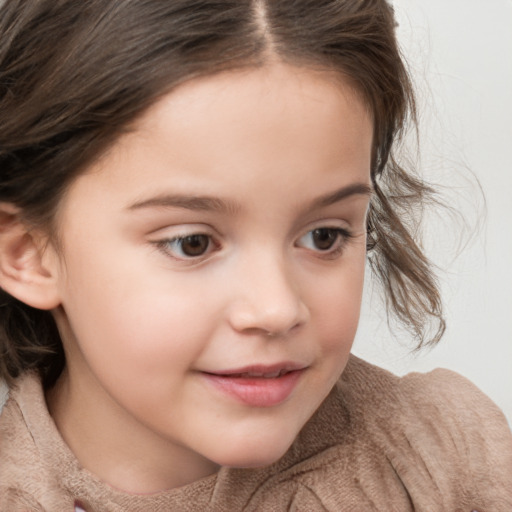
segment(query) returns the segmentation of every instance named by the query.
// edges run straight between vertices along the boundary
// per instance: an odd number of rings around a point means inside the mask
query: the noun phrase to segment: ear
[[[55,250],[48,244],[42,235],[28,229],[27,225],[21,221],[19,209],[10,204],[0,203],[0,287],[5,291],[20,301],[34,308],[49,310],[57,307],[60,303],[56,278],[58,270],[57,260]]]

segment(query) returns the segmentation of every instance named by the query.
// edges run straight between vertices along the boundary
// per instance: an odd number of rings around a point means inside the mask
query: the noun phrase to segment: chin
[[[288,448],[278,452],[273,450],[273,453],[265,454],[263,457],[261,453],[256,453],[252,456],[246,453],[241,456],[239,454],[232,457],[224,458],[222,466],[234,468],[260,468],[269,466],[276,462],[287,452]]]
[[[297,432],[287,436],[280,432],[279,435],[271,436],[253,436],[249,435],[236,441],[232,439],[224,448],[223,452],[216,458],[215,462],[222,466],[237,468],[256,468],[268,466],[278,461],[288,450],[296,438]],[[229,445],[229,450],[224,449]]]

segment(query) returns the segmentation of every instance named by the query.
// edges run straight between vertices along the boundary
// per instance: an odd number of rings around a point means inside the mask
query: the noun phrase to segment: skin
[[[59,248],[48,247],[60,305],[54,311],[68,359],[65,371],[46,399],[59,431],[83,466],[114,487],[133,493],[148,493],[181,486],[211,474],[221,466],[252,467],[270,464],[282,456],[338,379],[347,362],[358,323],[365,264],[365,222],[369,199],[372,120],[364,103],[349,85],[331,74],[276,63],[263,68],[218,74],[186,83],[158,101],[106,155],[71,185],[58,211]],[[281,403],[268,407],[250,406],[212,386],[204,374],[256,364],[267,364],[292,362],[304,368],[292,392]],[[174,238],[201,233],[209,244],[203,254],[191,258],[182,250],[191,248]],[[332,247],[319,246],[311,231],[322,227],[333,238]],[[356,189],[344,197],[328,197],[355,184]],[[202,195],[215,200],[189,201]]]

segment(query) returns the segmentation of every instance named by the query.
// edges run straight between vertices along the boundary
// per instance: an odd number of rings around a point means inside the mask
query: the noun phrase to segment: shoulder
[[[451,436],[450,442],[459,455],[466,455],[469,461],[480,459],[486,455],[512,452],[512,435],[505,416],[495,403],[466,378],[454,372],[442,369],[438,369],[426,374],[412,373],[400,379],[398,387],[402,404],[408,408],[404,413],[404,427],[418,429],[418,418],[426,435],[439,435],[442,431]],[[509,476],[512,476],[512,462],[509,458],[508,463]],[[494,464],[499,461],[499,457],[494,460]],[[464,447],[460,443],[464,443],[468,446]]]
[[[430,449],[436,448],[451,456],[453,461],[459,461],[460,470],[464,468],[466,474],[475,482],[479,481],[492,483],[488,476],[492,475],[495,482],[504,481],[512,489],[512,433],[504,415],[494,402],[472,383],[464,377],[452,371],[441,369],[437,369],[425,374],[411,373],[401,378],[397,385],[401,408],[400,426],[408,436],[416,438],[418,443],[427,443]]]
[[[463,489],[466,495],[470,495],[486,504],[480,508],[496,510],[512,510],[512,435],[506,419],[501,410],[481,391],[464,377],[448,370],[438,369],[426,374],[409,374],[401,379],[398,386],[402,405],[402,418],[400,425],[408,439],[412,439],[427,468],[434,468],[438,476],[436,484],[440,488],[446,480]]]
[[[23,411],[22,402],[23,402],[25,385],[29,380],[29,377],[19,378],[10,390],[4,384],[0,390],[0,453],[3,462],[20,453],[34,445]]]
[[[37,460],[37,452],[32,438],[26,424],[22,409],[18,399],[20,389],[16,386],[9,390],[4,384],[0,390],[0,505],[6,506],[5,499],[12,506],[11,500],[14,496],[24,492],[18,484],[25,478],[24,473],[31,463]]]
[[[340,399],[347,403],[353,412],[357,412],[357,403],[364,402],[367,406],[358,412],[365,422],[384,421],[383,425],[407,428],[414,426],[430,435],[444,429],[446,432],[470,435],[475,428],[481,432],[485,429],[489,442],[503,438],[504,433],[512,435],[506,419],[501,410],[480,390],[466,378],[452,371],[444,369],[437,369],[427,373],[412,373],[400,377],[355,357],[352,357],[337,387],[337,393]]]
[[[366,424],[373,425],[373,431],[385,445],[395,450],[389,457],[399,459],[401,455],[411,456],[413,451],[432,478],[436,474],[441,486],[443,481],[456,480],[459,485],[465,479],[473,488],[508,489],[508,498],[512,501],[512,434],[504,414],[488,397],[466,378],[452,371],[437,369],[425,374],[412,373],[400,378],[355,358],[352,360],[354,377],[347,375],[348,385],[366,375],[371,378],[361,388],[359,395],[373,397],[373,406],[364,412]],[[418,475],[419,469],[416,465],[411,471]]]
[[[364,432],[385,456],[408,492],[422,500],[421,493],[442,496],[443,507],[458,507],[464,499],[474,510],[512,510],[512,435],[506,419],[501,411],[489,398],[467,379],[452,371],[439,369],[426,373],[414,373],[399,377],[353,357],[340,383],[340,393],[349,403],[351,414],[365,427]],[[370,404],[361,410],[357,403]]]
[[[461,430],[468,433],[475,425],[480,430],[485,427],[493,440],[495,431],[511,433],[506,420],[501,410],[480,390],[466,378],[452,371],[444,369],[436,369],[427,373],[412,373],[400,377],[353,356],[338,384],[338,394],[354,408],[356,402],[364,400],[367,405],[361,413],[368,422],[374,417],[380,421],[384,416],[390,421],[406,426],[410,423],[422,427],[424,431],[437,430],[436,425],[449,431]]]
[[[8,388],[4,381],[0,378],[0,416],[1,414],[4,406],[7,400],[8,396]]]
[[[44,418],[39,412],[44,406],[44,396],[39,380],[35,375],[28,374],[18,378],[12,388],[8,390],[4,386],[0,393],[0,511],[35,510],[44,510],[48,509],[43,503],[52,502],[56,484],[52,481],[51,470],[46,461],[41,458],[39,447],[35,440],[39,423],[44,423]]]

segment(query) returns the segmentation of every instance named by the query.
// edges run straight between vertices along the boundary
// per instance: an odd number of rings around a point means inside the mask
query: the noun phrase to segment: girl
[[[395,41],[392,8],[383,0],[5,0],[0,7],[0,283],[2,287],[0,351],[0,375],[10,388],[0,418],[0,509],[57,511],[256,510],[338,511],[343,510],[510,510],[512,506],[512,437],[501,411],[468,382],[447,370],[398,378],[349,355],[357,327],[366,258],[385,287],[390,310],[411,329],[419,345],[438,341],[444,329],[439,295],[428,263],[413,237],[413,213],[430,190],[398,164],[393,152],[408,118],[414,119],[414,96]]]

